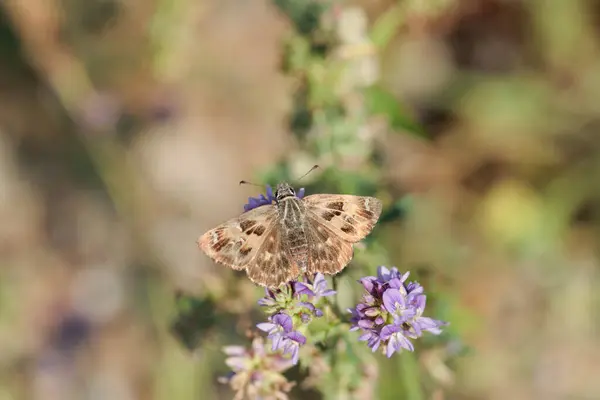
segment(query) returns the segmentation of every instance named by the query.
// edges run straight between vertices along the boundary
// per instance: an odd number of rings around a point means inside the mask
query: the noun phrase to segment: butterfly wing
[[[289,255],[282,239],[281,230],[278,226],[270,230],[255,258],[248,266],[246,270],[249,278],[254,282],[260,285],[268,287],[275,288],[293,279],[297,278],[300,273],[300,269]]]
[[[361,240],[369,234],[378,220],[382,210],[382,205],[381,201],[373,197],[345,195],[316,194],[305,197],[304,202],[307,210],[307,214],[345,241],[355,243]]]
[[[308,214],[307,219],[308,229],[306,229],[308,248],[308,257],[307,270],[310,274],[319,272],[324,274],[333,275],[341,271],[351,260],[353,256],[353,249],[351,243],[342,239],[337,235],[314,214]]]
[[[319,272],[332,275],[341,271],[351,260],[353,256],[353,249],[352,244],[361,240],[371,232],[381,213],[382,207],[381,201],[375,198],[347,195],[336,195],[318,194],[305,197],[304,202],[307,211],[309,254],[308,271],[314,273]]]
[[[216,262],[237,270],[244,270],[255,259],[260,249],[265,243],[265,239],[274,229],[276,225],[277,215],[276,207],[272,205],[265,205],[251,210],[218,226],[202,235],[198,240],[198,245],[203,252]]]

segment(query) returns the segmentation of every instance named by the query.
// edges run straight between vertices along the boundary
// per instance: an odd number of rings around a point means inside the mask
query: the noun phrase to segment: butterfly
[[[300,198],[288,183],[283,182],[277,185],[274,197],[274,202],[254,208],[208,231],[197,240],[201,250],[212,259],[235,270],[244,270],[252,281],[262,286],[275,288],[296,278],[302,273],[320,273],[330,275],[337,274],[347,266],[353,257],[353,244],[360,241],[370,233],[378,220],[382,210],[382,202],[373,197],[327,194],[315,194]]]

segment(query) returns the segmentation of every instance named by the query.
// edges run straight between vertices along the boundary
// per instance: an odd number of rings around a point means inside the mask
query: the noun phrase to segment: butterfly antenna
[[[245,184],[246,185],[250,185],[260,187],[264,187],[264,185],[261,185],[254,183],[243,180],[239,182],[239,185]]]
[[[298,177],[298,181],[299,181],[305,177],[316,169],[319,168],[319,165],[314,165],[312,168],[299,178]]]

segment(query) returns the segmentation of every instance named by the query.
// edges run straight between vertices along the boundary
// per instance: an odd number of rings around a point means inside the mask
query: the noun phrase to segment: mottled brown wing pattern
[[[310,273],[320,272],[324,274],[333,275],[344,269],[351,260],[353,256],[353,248],[351,243],[342,239],[323,223],[321,219],[309,214],[307,217],[307,239],[309,246],[307,271]]]
[[[370,233],[381,214],[382,204],[377,198],[346,195],[334,195],[318,194],[305,197],[302,201],[302,207],[288,199],[283,213],[274,205],[267,205],[255,208],[207,232],[199,238],[198,245],[207,255],[215,261],[237,270],[245,270],[252,281],[263,286],[276,287],[297,277],[301,271],[295,259],[302,258],[302,265],[311,273],[319,272],[331,275],[340,272],[351,260],[353,256],[352,244],[358,242]],[[292,227],[302,234],[304,250],[297,254],[292,254]],[[291,223],[292,226],[279,225],[283,222]],[[285,228],[287,236],[282,235]]]
[[[307,214],[329,229],[335,236],[339,236],[343,240],[351,243],[355,243],[361,240],[369,234],[378,220],[382,210],[382,205],[381,201],[373,197],[346,195],[315,194],[305,197],[304,202],[307,210]]]
[[[199,248],[213,260],[236,270],[244,270],[255,259],[259,250],[265,243],[265,239],[274,229],[277,219],[277,210],[275,206],[266,205],[246,212],[240,216],[230,220],[203,234],[198,241]]]
[[[259,250],[254,260],[248,265],[247,270],[248,277],[254,282],[266,287],[277,287],[295,278],[300,274],[300,270],[288,253],[281,235],[281,229],[275,228],[269,232],[262,246]]]

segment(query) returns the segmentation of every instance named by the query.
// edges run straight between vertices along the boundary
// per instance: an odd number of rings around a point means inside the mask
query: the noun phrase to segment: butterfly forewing
[[[355,243],[361,240],[369,234],[378,220],[382,210],[382,204],[380,200],[372,197],[345,195],[316,194],[305,197],[304,200],[308,213],[321,224],[327,227],[333,234],[350,243]]]
[[[265,239],[276,226],[278,213],[276,207],[272,205],[265,205],[246,212],[237,218],[232,219],[207,232],[199,238],[198,245],[210,258],[217,262],[237,270],[244,270],[255,259],[260,249],[265,243]]]

